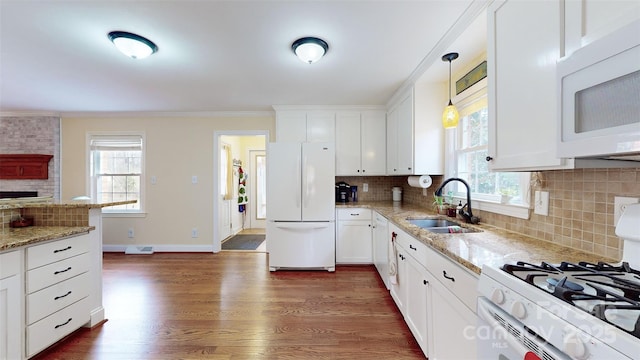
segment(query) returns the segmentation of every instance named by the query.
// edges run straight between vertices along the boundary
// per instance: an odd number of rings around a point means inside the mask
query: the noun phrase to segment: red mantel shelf
[[[31,179],[48,179],[48,163],[54,155],[34,154],[0,154],[0,179],[12,179],[16,180]]]

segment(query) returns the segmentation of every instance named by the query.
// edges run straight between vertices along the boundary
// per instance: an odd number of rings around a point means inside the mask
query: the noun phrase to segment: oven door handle
[[[491,329],[490,334],[495,334],[499,333],[500,337],[506,341],[511,349],[517,352],[524,357],[530,350],[527,348],[520,342],[501,325],[493,316],[488,309],[490,307],[494,307],[494,305],[484,298],[480,297],[478,300],[478,316],[490,325]]]

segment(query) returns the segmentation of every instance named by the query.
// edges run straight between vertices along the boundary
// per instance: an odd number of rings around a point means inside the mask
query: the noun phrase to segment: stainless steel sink
[[[459,223],[451,221],[444,219],[416,219],[410,218],[406,220],[421,228],[445,227],[452,226],[459,226]]]
[[[437,233],[445,234],[450,233],[470,233],[481,232],[481,230],[474,229],[465,227],[461,227],[459,223],[445,219],[425,219],[407,218],[408,222],[430,232]]]

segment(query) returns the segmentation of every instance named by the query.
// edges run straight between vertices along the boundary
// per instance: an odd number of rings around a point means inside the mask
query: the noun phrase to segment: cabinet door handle
[[[427,280],[423,280],[423,284],[426,285],[428,284],[428,281]]]
[[[415,251],[417,251],[417,248],[410,244],[409,247],[411,249]]]
[[[55,330],[56,329],[58,328],[66,325],[72,321],[72,318],[69,318],[67,321],[61,324],[55,326]]]
[[[55,297],[54,300],[57,300],[65,297],[71,294],[72,292],[73,291],[68,291],[66,294],[58,296]]]
[[[396,240],[397,234],[398,233],[392,232],[392,236],[391,241],[394,242]]]
[[[68,267],[67,269],[58,271],[55,271],[54,274],[55,275],[66,272],[72,269],[72,267]]]
[[[494,159],[490,156],[488,156],[484,159],[488,162],[489,162],[493,160]]]
[[[451,282],[455,282],[455,278],[451,276],[448,276],[445,270],[443,270],[443,276],[447,279],[453,281]]]
[[[52,252],[55,253],[66,251],[72,249],[72,246],[68,246],[65,248],[61,249],[57,249]]]

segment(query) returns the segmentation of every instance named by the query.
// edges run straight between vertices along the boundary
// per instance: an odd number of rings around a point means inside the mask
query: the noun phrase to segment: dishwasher
[[[373,243],[373,258],[374,264],[386,288],[389,289],[390,285],[389,274],[389,260],[390,236],[388,233],[388,220],[376,211],[374,216]]]

